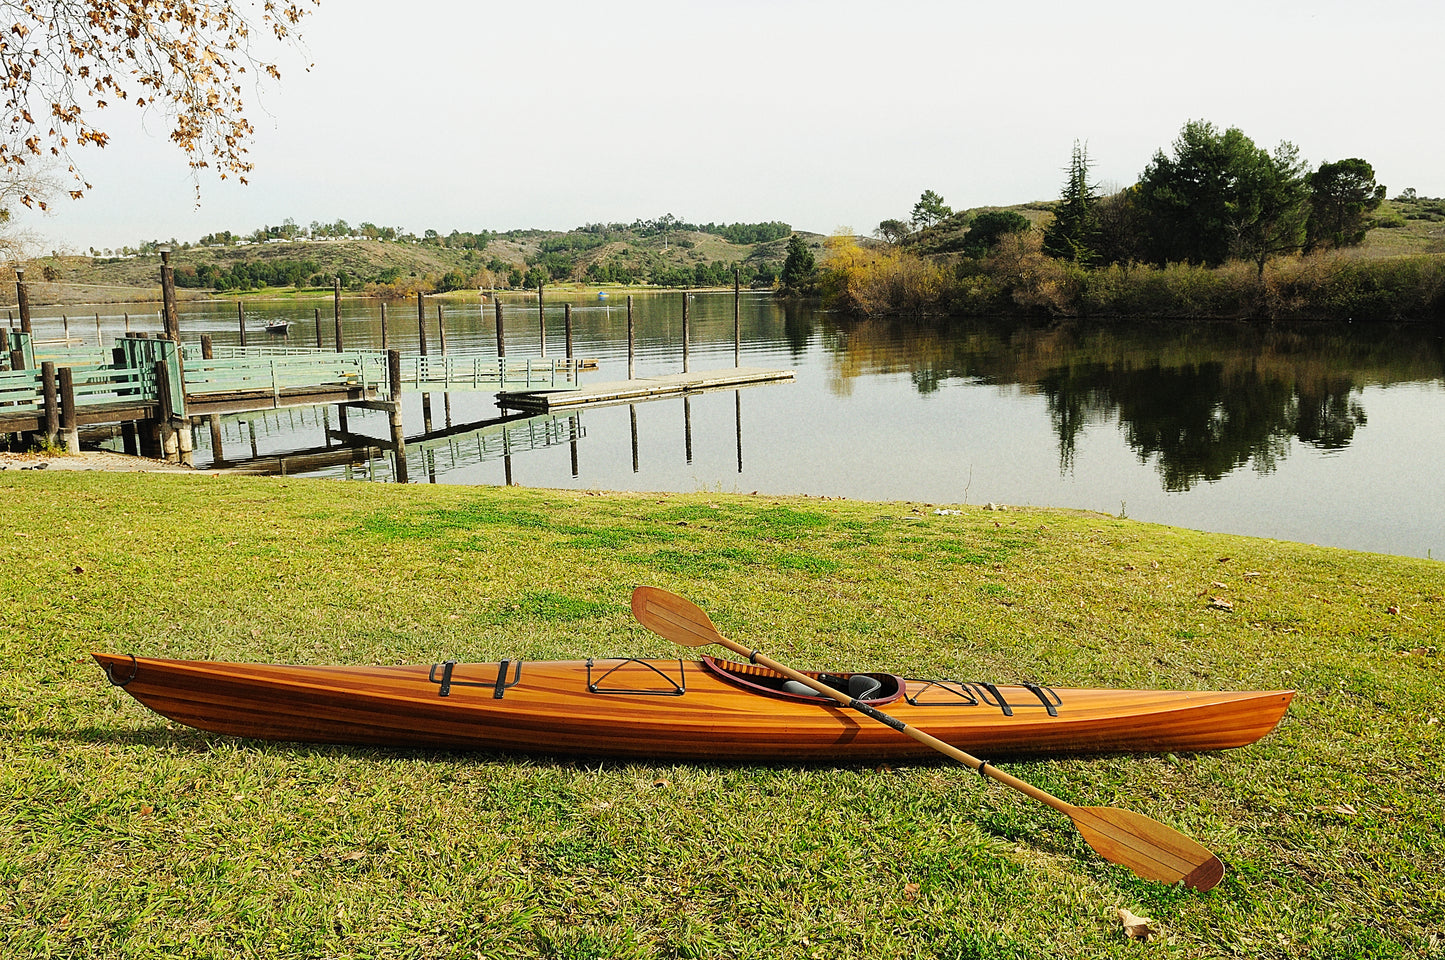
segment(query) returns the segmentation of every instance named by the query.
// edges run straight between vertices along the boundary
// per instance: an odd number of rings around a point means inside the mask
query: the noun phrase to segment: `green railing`
[[[0,413],[15,412],[29,412],[42,409],[43,403],[41,373],[40,369],[0,370]]]
[[[583,361],[575,359],[553,358],[513,358],[463,354],[459,355],[402,357],[401,373],[402,385],[411,390],[497,390],[513,387],[576,385]]]
[[[360,390],[364,396],[388,393],[386,355],[376,353],[344,353],[326,352],[250,355],[248,347],[248,355],[206,359],[189,356],[185,362],[185,385],[187,394],[194,398],[202,395],[265,392],[279,400],[287,390],[340,388]]]

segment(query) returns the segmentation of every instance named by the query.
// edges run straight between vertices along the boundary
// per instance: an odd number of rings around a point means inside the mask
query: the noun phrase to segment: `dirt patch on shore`
[[[193,468],[157,460],[107,451],[84,451],[78,454],[52,454],[0,452],[0,470],[81,470],[119,472],[195,472]]]

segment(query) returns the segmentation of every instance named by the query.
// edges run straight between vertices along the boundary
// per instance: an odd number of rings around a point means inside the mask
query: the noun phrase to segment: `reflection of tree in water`
[[[1295,440],[1328,450],[1347,447],[1368,419],[1355,394],[1363,385],[1438,380],[1445,355],[1433,336],[1418,325],[1277,324],[1032,324],[981,320],[931,327],[913,322],[836,323],[826,318],[822,324],[835,356],[833,391],[844,396],[857,376],[907,372],[919,393],[938,392],[949,379],[999,385],[1012,384],[1044,394],[1058,443],[1061,472],[1072,470],[1078,441],[1088,424],[1120,423],[1127,441],[1143,462],[1155,457],[1166,490],[1184,491],[1201,481],[1213,481],[1248,464],[1261,474],[1273,471]]]
[[[1347,376],[1300,390],[1280,377],[1264,375],[1256,368],[1229,367],[1215,361],[1180,367],[1092,365],[1055,371],[1041,379],[1040,387],[1046,397],[1059,440],[1061,471],[1072,467],[1077,438],[1086,424],[1115,412],[1129,444],[1143,462],[1156,457],[1165,490],[1183,493],[1201,480],[1213,481],[1249,463],[1260,474],[1272,472],[1288,451],[1292,437],[1330,450],[1346,446],[1366,419],[1363,408],[1351,396],[1353,385]]]
[[[802,356],[812,335],[815,316],[812,311],[804,311],[797,300],[784,300],[784,318],[783,329],[792,357],[796,360]]]

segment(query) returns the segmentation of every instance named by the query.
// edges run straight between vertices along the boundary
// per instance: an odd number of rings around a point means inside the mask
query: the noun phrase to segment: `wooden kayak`
[[[294,666],[158,659],[95,653],[108,677],[147,707],[175,721],[212,733],[266,740],[497,751],[646,760],[849,761],[932,758],[933,750],[819,695],[788,692],[783,678],[758,666],[717,659],[458,662],[413,666]],[[907,679],[892,674],[820,673],[815,675],[909,724],[971,752],[993,755],[1191,751],[1231,748],[1253,743],[1274,728],[1294,695],[1288,690],[1233,692],[1076,689],[947,680]]]

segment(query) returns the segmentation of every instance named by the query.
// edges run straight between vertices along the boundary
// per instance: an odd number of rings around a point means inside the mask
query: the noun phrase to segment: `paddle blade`
[[[1128,810],[1106,807],[1072,807],[1069,814],[1087,843],[1105,859],[1128,868],[1142,878],[1169,884],[1181,882],[1187,887],[1202,891],[1212,889],[1224,875],[1224,865],[1211,851],[1176,830],[1146,816]]]
[[[681,645],[693,647],[726,642],[702,609],[682,597],[660,588],[639,585],[632,593],[631,607],[634,617],[641,625],[663,637]]]

